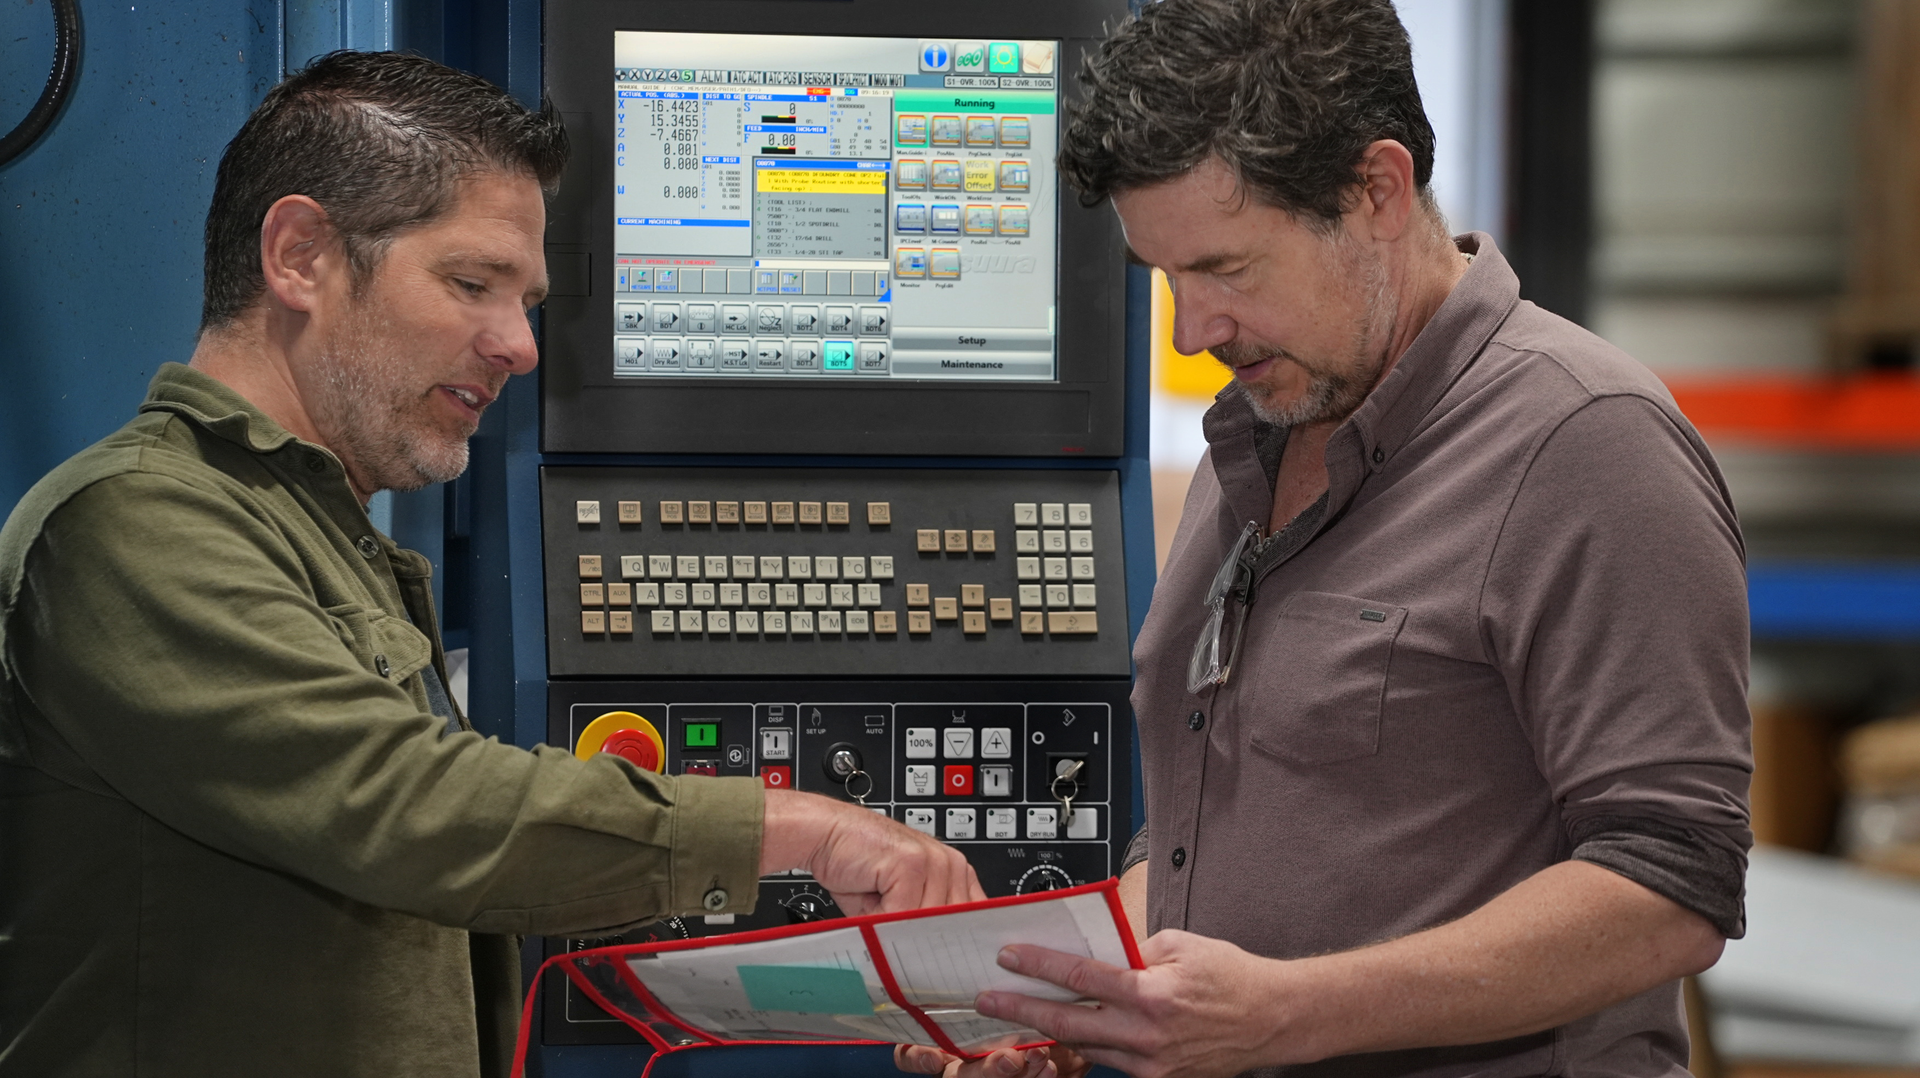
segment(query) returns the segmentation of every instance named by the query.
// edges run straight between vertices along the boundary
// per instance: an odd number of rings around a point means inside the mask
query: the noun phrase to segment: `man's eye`
[[[477,296],[481,294],[485,291],[485,286],[479,283],[463,279],[455,278],[456,284],[470,295]]]

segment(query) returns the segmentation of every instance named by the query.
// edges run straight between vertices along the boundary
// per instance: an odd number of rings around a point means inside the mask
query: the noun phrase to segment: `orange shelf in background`
[[[1682,411],[1710,442],[1737,442],[1806,449],[1920,451],[1920,377],[1904,373],[1876,373],[1841,376],[1745,375],[1734,377],[1665,379]]]

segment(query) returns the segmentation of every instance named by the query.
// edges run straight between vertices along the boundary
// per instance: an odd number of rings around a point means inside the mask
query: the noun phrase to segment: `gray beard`
[[[410,429],[408,410],[425,402],[402,397],[404,359],[376,349],[370,319],[356,316],[341,339],[331,343],[324,356],[321,398],[313,403],[313,418],[336,454],[353,467],[362,481],[372,483],[374,490],[414,491],[434,483],[451,481],[465,471],[470,456],[466,438],[442,443],[423,430]]]
[[[1342,420],[1354,413],[1378,382],[1387,362],[1385,343],[1397,314],[1397,298],[1393,293],[1384,266],[1375,260],[1366,265],[1362,283],[1368,294],[1365,309],[1353,327],[1345,370],[1333,363],[1308,362],[1288,353],[1277,351],[1259,353],[1258,360],[1280,355],[1306,369],[1311,377],[1304,393],[1292,402],[1277,407],[1269,406],[1244,383],[1236,378],[1230,385],[1262,421],[1274,426],[1287,427]],[[1214,349],[1212,354],[1223,360],[1240,358],[1232,348]],[[1350,271],[1356,260],[1348,259],[1342,269]]]

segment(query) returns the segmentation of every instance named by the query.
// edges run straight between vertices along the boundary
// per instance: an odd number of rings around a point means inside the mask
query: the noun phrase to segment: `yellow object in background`
[[[1152,368],[1155,388],[1170,395],[1208,402],[1231,380],[1227,368],[1205,351],[1194,355],[1184,355],[1176,351],[1172,342],[1174,300],[1163,271],[1155,270],[1153,274],[1153,291],[1151,309]]]

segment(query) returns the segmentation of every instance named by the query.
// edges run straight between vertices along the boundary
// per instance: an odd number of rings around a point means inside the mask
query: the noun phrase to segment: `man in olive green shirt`
[[[493,86],[414,57],[335,53],[272,91],[224,155],[208,224],[206,310],[191,366],[165,365],[134,421],[53,471],[17,506],[0,535],[0,1076],[466,1076],[503,1074],[513,1045],[521,978],[516,934],[590,934],[680,911],[749,911],[762,873],[807,868],[850,909],[904,908],[980,897],[958,852],[856,807],[741,780],[661,777],[606,754],[584,762],[561,750],[524,751],[477,736],[448,698],[425,560],[377,533],[363,507],[378,489],[412,489],[459,474],[482,409],[538,358],[525,313],[545,295],[543,198],[565,161],[565,138],[554,116],[530,114]]]

